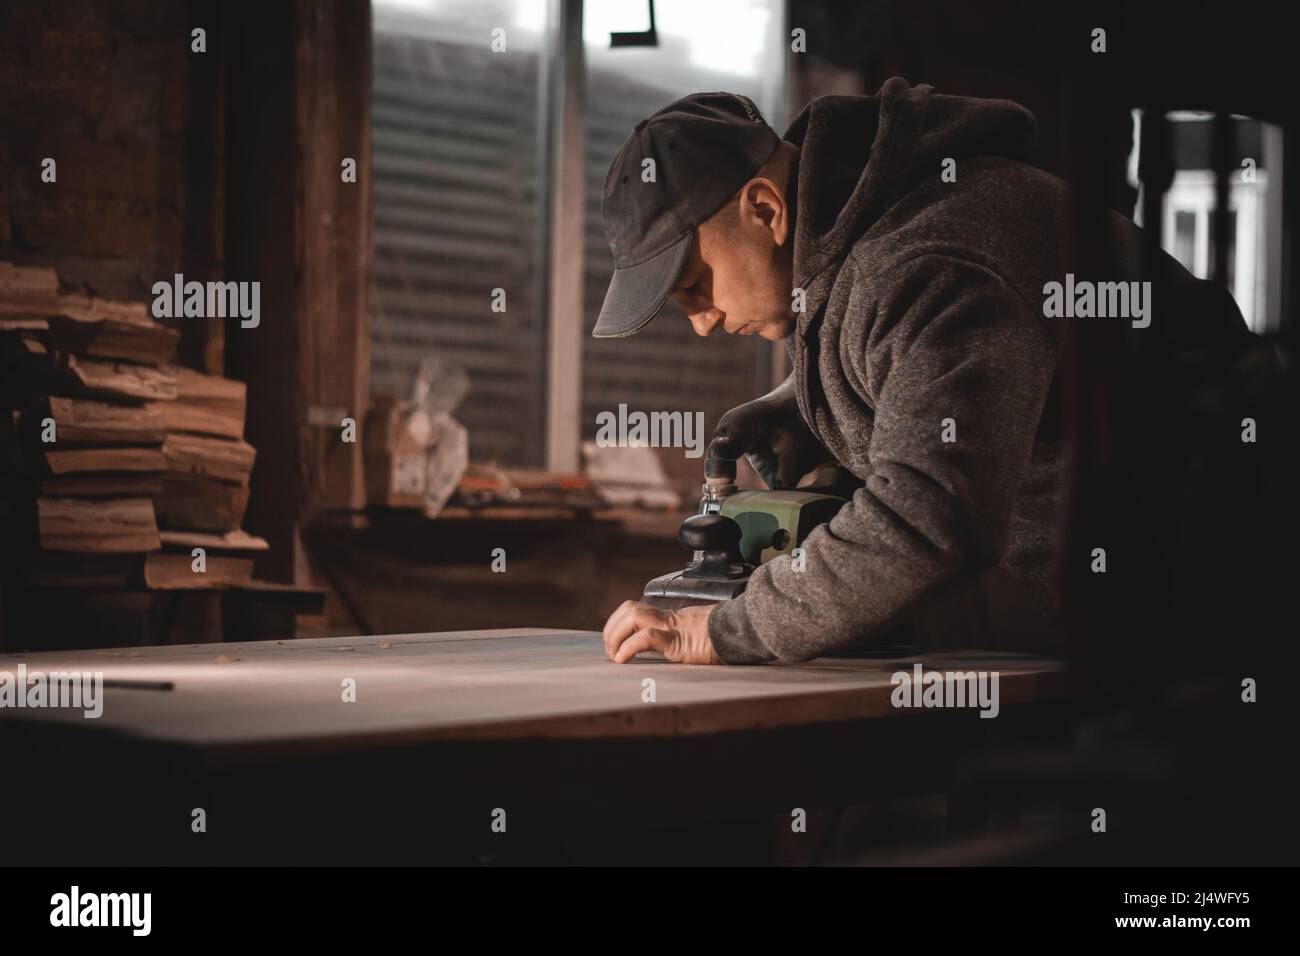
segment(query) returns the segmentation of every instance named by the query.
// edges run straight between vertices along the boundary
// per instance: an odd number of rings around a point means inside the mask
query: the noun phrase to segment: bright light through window
[[[770,26],[770,3],[765,0],[732,0],[728,2],[701,2],[697,0],[659,0],[656,4],[656,24],[661,46],[685,48],[687,60],[691,65],[712,71],[751,76],[758,69]],[[604,0],[584,8],[584,39],[590,48],[608,48],[610,32],[642,31],[648,28],[648,6],[645,0]]]

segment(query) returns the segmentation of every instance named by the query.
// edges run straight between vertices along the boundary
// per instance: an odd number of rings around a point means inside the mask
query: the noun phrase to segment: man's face
[[[790,335],[797,320],[791,309],[792,241],[788,210],[774,184],[755,179],[729,204],[697,228],[690,255],[672,298],[682,307],[698,336],[708,336],[718,329],[730,334],[757,334],[774,342]]]

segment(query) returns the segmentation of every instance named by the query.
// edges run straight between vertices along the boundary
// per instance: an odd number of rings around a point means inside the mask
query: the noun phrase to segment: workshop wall
[[[1080,12],[1064,5],[1004,0],[994,4],[972,4],[954,0],[871,0],[865,3],[840,0],[790,0],[788,18],[791,28],[802,27],[809,37],[808,53],[792,57],[789,97],[791,116],[816,97],[831,93],[860,94],[876,91],[888,78],[901,75],[914,84],[928,83],[941,93],[1012,100],[1027,107],[1038,120],[1038,142],[1032,162],[1051,173],[1070,179],[1079,150],[1073,120],[1079,92],[1073,88],[1067,67],[1075,53],[1068,45],[1079,32],[1072,27]],[[1120,106],[1106,112],[1106,129],[1093,131],[1106,143],[1106,180],[1112,206],[1131,216],[1137,192],[1126,181],[1126,163],[1131,147],[1131,117],[1127,108]],[[1113,22],[1101,8],[1096,12],[1099,21]]]
[[[39,0],[4,6],[0,13],[0,141],[0,236],[5,258],[27,265],[57,266],[63,281],[89,284],[102,294],[114,297],[144,297],[149,277],[174,271],[186,252],[186,149],[189,121],[205,121],[187,110],[189,76],[185,47],[174,39],[188,33],[188,5],[161,0],[107,4],[83,0]],[[58,189],[43,189],[40,178],[32,174],[47,156],[56,160]]]

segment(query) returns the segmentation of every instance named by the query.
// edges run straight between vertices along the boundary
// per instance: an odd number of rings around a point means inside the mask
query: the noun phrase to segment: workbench
[[[1041,734],[1064,689],[1059,663],[1020,655],[878,651],[872,656],[746,667],[677,665],[651,655],[622,666],[606,661],[599,633],[515,628],[504,630],[0,655],[0,671],[103,671],[104,715],[94,720],[72,710],[0,710],[0,748],[21,762],[29,788],[4,787],[5,820],[44,818],[26,831],[34,856],[90,862],[386,862],[583,859],[637,828],[693,826],[938,786],[959,755]],[[900,710],[890,703],[891,675],[919,661],[928,670],[986,670],[1000,673],[1000,715],[982,720],[977,710]],[[509,815],[505,834],[490,830],[491,814],[501,808]],[[191,833],[192,810],[206,812],[207,833]]]

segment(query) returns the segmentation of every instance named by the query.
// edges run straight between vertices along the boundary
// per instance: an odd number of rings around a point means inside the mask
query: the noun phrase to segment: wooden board
[[[159,550],[161,545],[152,502],[148,499],[121,499],[94,501],[66,498],[41,498],[36,500],[40,545],[43,550],[97,553],[136,553]]]
[[[160,534],[164,548],[187,551],[198,546],[215,553],[249,553],[269,550],[269,544],[262,538],[249,534],[240,528],[223,534],[216,534],[194,531],[163,530]]]
[[[255,449],[241,439],[229,439],[189,434],[168,434],[163,444],[162,453],[168,472],[207,477],[244,486],[249,482],[255,459]]]
[[[0,262],[0,315],[29,315],[42,316],[50,314],[56,307],[58,296],[58,275],[50,268],[17,266],[9,262]]]
[[[143,574],[145,586],[151,590],[194,590],[223,589],[248,583],[252,580],[253,558],[222,555],[212,555],[205,558],[205,570],[202,574],[194,571],[193,560],[190,555],[156,552],[145,556]]]
[[[65,355],[62,360],[62,368],[74,386],[80,389],[88,396],[127,400],[171,401],[177,397],[176,374],[175,369],[163,369],[129,363],[78,358],[72,355]]]
[[[125,405],[86,399],[53,396],[42,397],[34,408],[24,413],[24,422],[28,428],[38,432],[45,417],[52,417],[57,424],[57,438],[59,442],[113,445],[160,445],[166,436],[166,427],[163,415],[157,406]]]
[[[999,671],[999,702],[1004,713],[1018,704],[1058,696],[1062,686],[1057,662],[1018,655],[957,653],[877,659],[822,659],[811,663],[744,667],[675,665],[653,657],[620,666],[607,661],[597,633],[533,629],[343,638],[0,656],[0,670],[14,671],[21,660],[31,670],[101,670],[108,681],[170,682],[175,689],[167,692],[108,687],[103,717],[85,722],[79,712],[7,710],[0,719],[41,719],[123,733],[130,738],[198,747],[217,760],[342,750],[392,743],[465,740],[593,739],[684,736],[870,718],[901,720],[935,710],[902,710],[890,705],[891,675],[922,659],[926,669]],[[342,703],[342,680],[356,679],[356,703]],[[952,719],[985,723],[974,709],[947,712]],[[642,702],[644,678],[655,680],[656,702]]]
[[[149,405],[162,415],[168,432],[195,432],[239,439],[243,436],[246,400],[246,387],[243,382],[203,374],[187,368],[176,368],[176,396],[174,400]]]
[[[77,322],[90,323],[109,321],[127,324],[150,331],[173,331],[160,326],[151,316],[149,306],[143,302],[126,302],[101,298],[82,291],[63,292],[58,295],[58,313],[62,316]]]
[[[168,467],[163,454],[157,447],[110,446],[106,447],[62,447],[52,444],[44,449],[42,454],[46,472],[55,476],[74,474],[114,472],[143,473],[161,473]]]
[[[164,525],[173,528],[224,533],[238,529],[243,520],[249,497],[249,488],[203,476],[168,472],[163,479],[163,491],[155,500],[157,515]]]
[[[45,317],[26,314],[10,315],[0,313],[0,332],[10,333],[25,332],[48,332],[49,325]]]
[[[120,316],[95,310],[74,317],[69,309],[67,314],[50,316],[48,321],[51,343],[59,351],[111,360],[121,360],[157,366],[174,362],[179,338],[179,332],[148,320],[144,305],[140,305],[141,318],[129,314]]]

